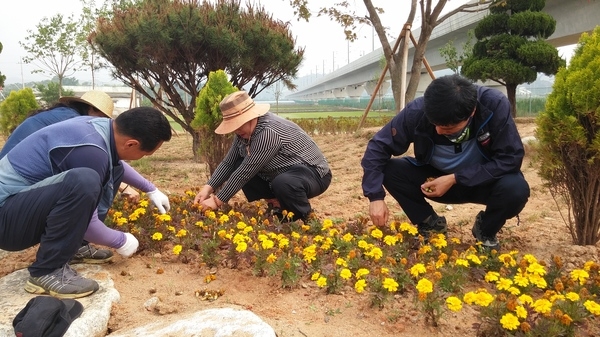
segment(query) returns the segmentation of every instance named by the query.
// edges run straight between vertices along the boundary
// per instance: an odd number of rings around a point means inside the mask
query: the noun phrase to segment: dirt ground
[[[294,290],[281,289],[279,280],[266,277],[254,277],[249,270],[234,270],[223,267],[211,270],[196,264],[185,264],[170,256],[136,254],[133,258],[124,259],[117,255],[107,268],[112,274],[116,289],[121,293],[121,301],[114,305],[110,321],[108,334],[155,321],[158,315],[176,315],[211,308],[235,306],[251,310],[273,327],[279,337],[322,336],[476,336],[472,326],[476,321],[476,313],[465,307],[460,313],[447,314],[437,328],[427,326],[422,314],[415,308],[412,297],[397,296],[382,310],[370,307],[368,295],[355,293],[353,289],[347,289],[340,295],[327,295],[308,280]],[[511,218],[499,235],[503,250],[516,250],[533,254],[541,260],[549,260],[552,254],[561,255],[568,265],[588,260],[600,261],[600,245],[581,247],[572,245],[571,238],[555,202],[545,189],[538,174],[529,145],[529,150],[522,169],[531,188],[531,198],[520,216],[520,222]],[[368,216],[368,200],[362,196],[360,163],[367,141],[375,130],[365,130],[358,134],[314,136],[315,140],[324,152],[332,168],[333,180],[327,192],[312,201],[319,218],[333,218],[350,219],[360,214]],[[157,158],[151,169],[139,170],[165,193],[182,193],[189,188],[203,185],[206,180],[204,166],[189,159],[191,152],[191,137],[179,134],[153,155]],[[473,241],[470,231],[475,216],[484,206],[474,204],[454,205],[435,204],[436,211],[448,219],[450,236],[458,237],[467,242]],[[5,259],[0,263],[0,275],[25,267],[31,262],[36,250],[32,249]],[[205,288],[224,291],[223,296],[211,302],[196,297],[194,292]],[[522,137],[534,135],[535,125],[533,119],[518,119],[517,123]],[[160,297],[161,303],[154,311],[144,309],[144,303],[153,296]],[[394,200],[389,197],[386,201],[392,213],[402,211]],[[207,285],[203,279],[212,272],[216,272],[216,280]],[[600,332],[593,329],[581,336],[599,336]],[[245,200],[239,194],[236,199]]]

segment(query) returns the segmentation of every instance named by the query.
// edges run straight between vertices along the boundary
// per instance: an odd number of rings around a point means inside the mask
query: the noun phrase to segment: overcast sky
[[[314,17],[308,22],[296,20],[287,0],[262,0],[262,4],[275,18],[291,22],[292,26],[291,31],[297,39],[297,45],[305,47],[305,58],[299,72],[300,76],[323,72],[323,67],[327,73],[342,66],[379,47],[378,38],[374,36],[372,28],[368,26],[360,27],[358,33],[358,41],[350,43],[346,41],[341,28],[335,23],[324,17]],[[28,30],[36,31],[36,25],[45,17],[49,18],[61,12],[65,17],[71,14],[80,15],[82,6],[80,0],[27,0],[22,3],[16,2],[2,7],[2,18],[0,22],[0,41],[3,45],[3,50],[0,56],[0,72],[7,77],[6,84],[34,81],[47,79],[51,76],[40,74],[32,74],[31,71],[35,69],[32,65],[24,64],[19,60],[26,54],[18,42],[25,42],[25,37],[29,35]],[[380,16],[384,26],[389,27],[389,36],[398,36],[408,14],[407,1],[404,6],[397,3],[391,6],[387,5],[392,1],[386,0],[375,0],[374,5],[385,6],[386,13]],[[114,82],[107,72],[103,72],[96,81],[100,84]],[[86,72],[79,72],[73,76],[82,81],[91,81],[91,75]],[[348,0],[355,5],[358,12],[366,13],[363,2],[359,0]],[[337,0],[320,0],[311,2],[323,6],[337,2]],[[457,6],[466,1],[451,1],[447,6]],[[95,0],[99,7],[102,0]]]

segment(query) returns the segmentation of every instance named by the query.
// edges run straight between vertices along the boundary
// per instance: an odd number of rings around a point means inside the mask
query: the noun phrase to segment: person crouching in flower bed
[[[225,97],[219,105],[224,121],[214,130],[218,134],[227,134],[232,132],[236,134],[230,149],[211,177],[195,198],[194,202],[214,210],[219,208],[241,189],[249,202],[265,198],[272,208],[279,208],[293,213],[289,220],[307,220],[312,211],[309,199],[317,196],[326,191],[330,184],[332,176],[329,166],[322,152],[313,140],[296,124],[269,112],[270,104],[256,104],[245,91],[238,91]]]

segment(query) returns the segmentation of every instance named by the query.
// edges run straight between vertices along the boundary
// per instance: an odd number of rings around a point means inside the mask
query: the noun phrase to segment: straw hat
[[[92,90],[85,93],[80,97],[64,96],[59,99],[59,102],[64,103],[75,102],[82,102],[92,106],[106,115],[107,117],[112,118],[114,108],[114,104],[111,97],[107,94],[101,91]]]
[[[215,133],[220,134],[226,134],[234,131],[241,127],[242,125],[251,120],[267,113],[270,108],[270,104],[256,104],[245,91],[238,91],[226,96],[220,103],[220,111],[221,109],[223,119],[220,125],[215,129]]]

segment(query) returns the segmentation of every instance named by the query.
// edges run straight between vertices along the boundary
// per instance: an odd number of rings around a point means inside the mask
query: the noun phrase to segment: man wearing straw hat
[[[49,108],[35,111],[18,126],[10,135],[0,154],[0,160],[14,147],[29,135],[46,126],[76,117],[85,116],[112,118],[114,107],[113,98],[101,91],[93,90],[85,93],[80,97],[70,96],[64,96],[59,99],[59,103]],[[90,241],[100,244],[113,243],[107,246],[115,248],[120,255],[127,257],[134,253],[138,245],[137,239],[131,235],[106,227],[102,222],[105,218],[112,203],[113,199],[107,200],[100,203],[98,210],[98,216],[93,218],[88,230]],[[158,208],[161,213],[165,213],[169,206],[168,198],[151,183],[125,162],[121,161],[121,166],[115,169],[115,178],[116,186],[122,186],[113,192],[119,191],[134,201],[139,201],[139,194],[129,186],[135,187],[147,193],[151,200]],[[112,258],[113,254],[110,250],[94,248],[85,241],[70,263],[84,263],[99,264],[109,262]]]
[[[332,177],[330,169],[324,155],[313,140],[296,124],[269,112],[270,104],[256,104],[245,91],[239,91],[226,96],[220,103],[223,120],[214,132],[218,134],[236,133],[232,145],[224,160],[220,163],[211,177],[195,198],[195,202],[212,209],[216,209],[223,205],[241,189],[249,201],[265,199],[275,207],[279,206],[283,210],[293,213],[289,220],[307,220],[312,211],[309,199],[322,194],[329,186]]]

